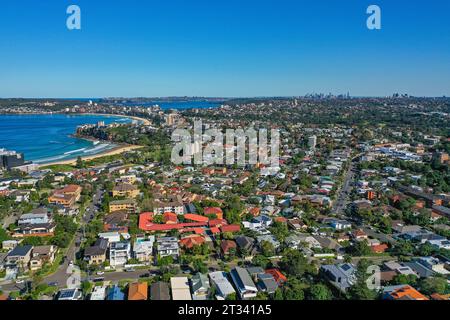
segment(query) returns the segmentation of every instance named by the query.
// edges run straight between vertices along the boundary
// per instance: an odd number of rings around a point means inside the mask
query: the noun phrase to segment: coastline
[[[84,156],[81,157],[83,161],[88,161],[104,157],[116,155],[126,152],[138,149],[144,148],[144,146],[133,145],[125,144],[119,144],[111,142],[107,142],[115,146],[109,149],[105,150],[98,153]],[[52,112],[46,113],[41,113],[37,112],[35,113],[25,113],[27,114],[19,113],[12,114],[14,113],[1,114],[4,115],[49,115],[55,115],[57,114],[71,116],[91,116],[110,117],[127,118],[138,121],[143,125],[151,125],[151,121],[147,119],[134,116],[115,114],[86,113],[78,113],[74,114],[70,113],[56,113]],[[66,159],[68,158],[44,163],[35,163],[41,168],[54,165],[75,165],[78,157],[77,157]],[[98,141],[98,139],[87,137],[82,137],[70,135],[74,138],[80,139],[92,142]]]
[[[147,119],[139,117],[126,115],[114,114],[110,114],[92,113],[80,113],[74,115],[80,115],[97,116],[114,117],[129,118],[138,121],[142,122],[142,124],[147,126],[152,124],[151,123],[148,119]],[[66,114],[69,115],[73,115],[71,114]]]
[[[40,112],[20,113],[4,113],[0,112],[0,116],[1,115],[9,116],[7,115],[15,116],[19,116],[24,115],[22,116],[33,115],[56,115],[79,116],[93,116],[114,117],[127,118],[132,119],[138,121],[140,121],[142,124],[147,126],[152,124],[150,120],[143,118],[135,116],[116,114],[93,113],[76,113],[54,112],[48,112],[44,113]]]
[[[93,155],[86,156],[80,158],[84,161],[87,161],[94,160],[99,158],[121,154],[125,152],[132,151],[138,149],[144,148],[143,146],[131,145],[119,145],[109,150]],[[78,156],[77,158],[58,161],[47,163],[38,164],[40,169],[41,168],[42,168],[55,165],[75,165],[77,161]]]

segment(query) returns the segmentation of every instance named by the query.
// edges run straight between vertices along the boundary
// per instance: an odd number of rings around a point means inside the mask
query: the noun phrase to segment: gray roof
[[[347,263],[346,264],[330,265],[324,265],[320,268],[326,275],[332,284],[342,291],[345,291],[353,285],[355,280],[354,276],[356,271],[354,265]]]
[[[30,245],[27,245],[23,246],[17,246],[6,256],[8,257],[21,256],[25,256],[29,253],[30,253],[33,247]]]
[[[96,243],[92,246],[85,249],[84,256],[95,256],[102,255],[106,254],[106,252],[108,245],[108,240],[103,238],[99,238],[101,239],[97,239]]]
[[[275,280],[272,275],[263,273],[265,274],[259,274],[258,277],[258,286],[260,289],[269,293],[273,293],[277,290],[278,286],[278,284]]]
[[[264,269],[260,267],[250,267],[246,268],[249,274],[252,276],[260,274],[264,274]]]
[[[246,288],[251,287],[256,288],[256,286],[250,276],[246,269],[240,267],[236,267],[230,271],[232,278],[236,285],[240,288]]]
[[[421,278],[425,278],[433,276],[436,273],[430,269],[426,268],[425,266],[420,263],[416,261],[412,261],[414,262],[405,262],[403,263],[404,265],[409,267],[418,274]]]
[[[210,286],[209,280],[207,275],[201,274],[202,273],[197,273],[192,277],[191,282],[192,290],[194,293],[198,291],[199,290],[209,290]]]
[[[163,282],[156,282],[151,285],[150,290],[150,294],[151,300],[160,300],[158,301],[165,300],[170,300],[170,298],[169,287],[167,283]]]
[[[239,248],[248,250],[252,249],[253,246],[255,241],[254,239],[246,236],[239,236],[235,238],[235,240],[236,242],[239,247]]]

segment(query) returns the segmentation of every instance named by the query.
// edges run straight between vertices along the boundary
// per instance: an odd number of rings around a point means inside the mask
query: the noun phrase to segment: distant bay
[[[110,124],[115,122],[122,123],[131,122],[131,119],[124,117],[88,115],[66,115],[58,114],[50,115],[46,114],[44,115],[0,115],[0,149],[3,148],[24,153],[26,161],[32,161],[36,163],[46,163],[77,158],[79,156],[83,157],[90,156],[107,151],[115,147],[115,145],[110,143],[96,142],[79,139],[70,136],[75,133],[77,126],[88,124],[95,124],[100,121]]]

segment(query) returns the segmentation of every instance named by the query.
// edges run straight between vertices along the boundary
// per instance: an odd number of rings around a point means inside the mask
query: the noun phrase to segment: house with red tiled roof
[[[368,236],[363,230],[359,229],[357,230],[356,230],[352,233],[352,237],[356,240],[359,240],[368,239]]]
[[[228,224],[226,220],[224,219],[213,219],[209,221],[209,226],[212,227],[220,227],[224,225],[227,225]]]
[[[147,300],[148,298],[148,286],[147,282],[144,282],[140,283],[133,283],[129,285],[128,298],[128,300],[134,300],[132,301],[141,300]]]
[[[287,282],[287,280],[286,276],[282,274],[279,270],[274,268],[275,269],[268,269],[264,272],[267,274],[268,274],[272,275],[276,282],[280,285],[286,282]]]
[[[252,207],[254,208],[251,208],[248,210],[249,214],[250,214],[255,217],[260,215],[261,211],[261,209],[257,207]]]
[[[429,300],[428,298],[411,286],[409,285],[399,285],[397,286],[385,287],[383,293],[383,298],[389,300]]]
[[[230,240],[222,240],[220,247],[221,247],[221,251],[223,255],[228,255],[230,251],[230,249],[236,249],[237,247],[236,243],[234,241]]]
[[[207,216],[211,215],[215,215],[217,219],[223,219],[223,212],[221,208],[217,207],[206,207],[208,208],[204,208],[204,215]]]
[[[180,246],[187,249],[190,249],[196,246],[199,246],[205,243],[205,239],[203,236],[197,235],[190,235],[180,240]]]
[[[178,222],[178,218],[177,214],[176,214],[172,212],[165,212],[163,215],[163,219],[164,223],[169,224],[177,224]]]
[[[371,246],[371,248],[372,252],[377,253],[383,253],[389,248],[387,244],[378,244],[380,245],[375,245]]]
[[[234,224],[232,225],[225,225],[220,228],[222,233],[224,233],[231,232],[231,233],[235,232],[239,232],[241,229],[240,225]]]

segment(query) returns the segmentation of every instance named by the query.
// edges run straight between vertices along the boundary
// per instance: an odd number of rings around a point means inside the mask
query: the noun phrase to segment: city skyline
[[[2,33],[1,52],[0,98],[47,98],[134,97],[200,96],[211,97],[278,97],[299,96],[316,92],[339,94],[350,92],[352,96],[367,97],[379,97],[390,96],[394,93],[436,97],[449,96],[450,70],[450,27],[446,13],[450,8],[450,4],[444,0],[427,3],[375,1],[382,11],[382,30],[370,30],[366,28],[367,7],[374,3],[367,1],[349,1],[345,3],[308,3],[304,1],[286,1],[281,5],[273,1],[212,3],[201,1],[187,4],[179,1],[164,3],[131,1],[125,6],[114,1],[59,1],[42,1],[38,4],[31,1],[6,3],[0,14],[0,29]],[[66,8],[74,3],[81,8],[81,30],[67,30],[66,25]]]

